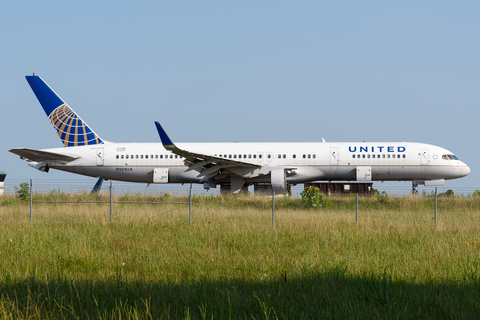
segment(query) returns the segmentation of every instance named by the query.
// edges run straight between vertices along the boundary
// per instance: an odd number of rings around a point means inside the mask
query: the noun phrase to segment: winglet
[[[162,142],[162,143],[166,149],[176,149],[176,147],[165,131],[161,125],[158,121],[155,121],[155,124],[161,140]]]

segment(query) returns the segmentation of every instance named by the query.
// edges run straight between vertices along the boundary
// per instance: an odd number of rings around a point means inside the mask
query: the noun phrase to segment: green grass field
[[[109,204],[34,204],[33,224],[29,219],[29,205],[14,198],[5,198],[0,208],[0,319],[34,319],[67,318],[78,319],[283,319],[354,318],[480,318],[480,199],[472,197],[439,198],[438,221],[434,230],[433,199],[428,197],[410,197],[400,198],[378,197],[362,198],[358,225],[355,224],[354,198],[324,198],[323,209],[304,209],[298,201],[278,198],[273,229],[271,199],[230,197],[194,197],[192,226],[189,225],[188,205],[155,205],[115,204],[114,221],[110,223]],[[76,195],[54,195],[58,198],[81,199]],[[169,201],[187,201],[169,196]],[[36,198],[48,199],[51,195]]]

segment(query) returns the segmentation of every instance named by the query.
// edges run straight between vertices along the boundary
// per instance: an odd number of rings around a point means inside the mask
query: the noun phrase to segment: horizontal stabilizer
[[[81,157],[76,155],[70,154],[62,154],[51,152],[32,149],[24,148],[15,148],[8,151],[15,154],[25,159],[32,161],[40,162],[47,161],[61,161],[70,162]]]

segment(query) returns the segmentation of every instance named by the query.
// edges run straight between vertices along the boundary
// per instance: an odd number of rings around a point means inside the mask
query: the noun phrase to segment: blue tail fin
[[[103,144],[104,140],[99,137],[49,86],[38,76],[33,75],[25,77],[51,122],[56,129],[57,133],[65,147],[74,146],[81,146],[88,145]]]

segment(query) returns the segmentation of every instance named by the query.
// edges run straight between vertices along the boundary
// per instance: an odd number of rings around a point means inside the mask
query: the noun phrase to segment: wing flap
[[[24,148],[14,148],[9,150],[9,152],[13,153],[27,160],[39,162],[46,161],[61,161],[70,162],[81,157],[76,155],[70,154],[63,154],[52,152],[32,149]]]

